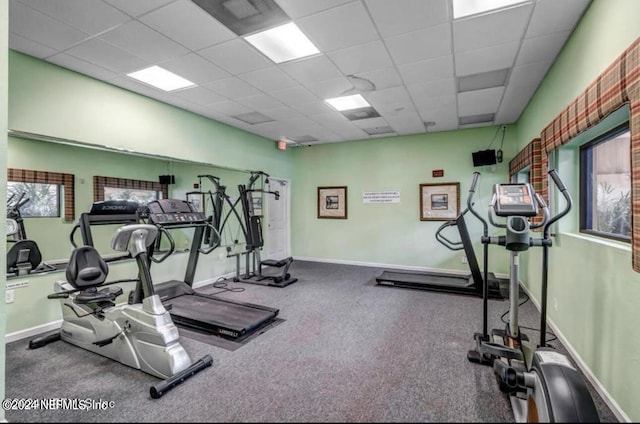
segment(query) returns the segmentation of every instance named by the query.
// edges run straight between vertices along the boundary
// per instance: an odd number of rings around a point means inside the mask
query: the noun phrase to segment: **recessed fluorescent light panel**
[[[453,11],[454,19],[462,18],[463,17],[497,10],[518,4],[531,2],[529,0],[525,1],[521,0],[453,0]]]
[[[280,63],[320,53],[317,48],[293,22],[245,37],[247,41],[276,63]]]
[[[252,33],[281,25],[291,20],[281,8],[276,4],[274,0],[192,0],[201,8],[239,36],[243,36]]]
[[[471,91],[495,87],[506,85],[507,76],[509,72],[509,69],[503,69],[499,70],[482,73],[464,76],[457,78],[458,86],[458,92],[462,92]]]
[[[196,84],[169,71],[158,66],[154,66],[135,72],[127,74],[130,77],[165,91],[172,91],[195,86]]]
[[[334,98],[324,100],[335,109],[338,111],[340,111],[370,107],[370,104],[359,94],[354,95],[345,96]]]

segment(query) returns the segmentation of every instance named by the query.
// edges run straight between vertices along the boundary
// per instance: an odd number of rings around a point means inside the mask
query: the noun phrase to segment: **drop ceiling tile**
[[[373,82],[378,90],[402,85],[403,83],[401,78],[399,74],[396,70],[397,69],[389,67],[391,68],[379,69],[374,71],[366,72],[359,73],[358,76],[369,80]]]
[[[225,116],[229,117],[247,113],[253,112],[254,110],[238,103],[232,100],[227,100],[229,101],[225,101],[208,105],[208,107],[212,113],[216,113]]]
[[[340,77],[342,74],[336,66],[324,55],[318,55],[313,57],[289,62],[280,64],[279,67],[300,83],[306,84]]]
[[[199,54],[218,66],[235,75],[242,73],[273,66],[272,62],[252,47],[245,41],[241,39],[235,39],[198,51]]]
[[[198,50],[236,38],[234,33],[191,1],[180,0],[149,13],[139,18],[142,22],[171,38],[182,45],[192,50]]]
[[[426,113],[422,113],[420,114],[423,120],[426,121],[434,122],[436,123],[428,128],[424,128],[426,133],[431,133],[443,131],[448,131],[458,129],[458,120],[455,110],[451,111],[436,110]]]
[[[298,83],[277,67],[273,66],[271,67],[257,70],[238,75],[238,77],[242,79],[263,91],[268,92],[277,91],[296,86]]]
[[[64,53],[60,53],[52,56],[47,59],[47,61],[68,69],[102,80],[109,80],[117,76],[118,74],[97,65],[83,61],[77,58]]]
[[[127,73],[139,70],[149,65],[148,62],[98,38],[93,38],[85,42],[67,50],[66,53],[84,61],[88,62],[119,73]]]
[[[28,5],[35,9],[84,32],[95,35],[126,22],[130,20],[130,17],[110,5],[105,3],[100,0],[68,0],[62,1],[40,0],[28,0]]]
[[[464,92],[458,94],[458,116],[469,116],[496,112],[504,92],[504,87],[495,87],[486,89],[473,91]]]
[[[534,84],[530,84],[525,86],[519,85],[509,86],[506,88],[504,97],[496,114],[495,123],[498,124],[507,124],[516,122],[532,96],[535,92],[538,86]]]
[[[384,45],[379,39],[375,41],[366,43],[344,49],[338,50],[328,53],[329,58],[333,61],[344,74],[348,75],[385,68],[389,68],[393,66],[391,59]]]
[[[195,53],[191,53],[160,63],[158,65],[170,71],[199,85],[203,85],[209,82],[228,77],[231,77],[229,73],[208,61]]]
[[[413,97],[416,107],[422,116],[425,111],[430,113],[435,110],[452,111],[457,118],[457,94],[452,94],[435,97],[418,97],[420,98]]]
[[[456,81],[452,78],[448,78],[446,79],[416,83],[407,85],[407,89],[411,96],[415,99],[448,96],[454,96],[456,93]]]
[[[455,54],[456,76],[463,76],[481,73],[501,69],[511,68],[516,60],[516,56],[520,47],[520,41],[513,42]]]
[[[9,43],[10,48],[17,51],[42,59],[55,53],[56,53],[56,50],[35,41],[30,40],[14,33],[9,33],[8,37]]]
[[[398,69],[405,83],[408,84],[445,79],[449,77],[453,74],[453,56],[443,56],[438,58],[426,60],[418,62],[410,63],[398,66]]]
[[[292,106],[303,103],[308,103],[313,102],[318,100],[317,96],[305,88],[300,86],[298,86],[278,91],[274,91],[269,94],[278,99],[282,102],[288,105]]]
[[[532,85],[536,87],[540,84],[552,63],[551,59],[546,61],[534,62],[516,66],[513,69],[509,81],[508,87],[513,87],[528,86]]]
[[[377,90],[366,94],[366,98],[373,107],[383,116],[400,114],[409,110],[414,110],[413,102],[405,87],[394,87],[381,90]]]
[[[137,0],[133,1],[129,0],[103,0],[110,4],[133,17],[137,17],[153,10],[173,1],[175,0]]]
[[[236,99],[237,102],[244,105],[261,111],[266,109],[279,108],[284,106],[280,101],[269,95],[265,94],[260,94],[255,96],[245,97]]]
[[[574,29],[578,21],[589,6],[590,0],[566,0],[562,1],[552,0],[537,0],[535,8],[527,30],[526,37],[535,37],[561,31],[570,31]]]
[[[9,2],[9,32],[53,49],[61,50],[89,38],[89,34],[74,28],[16,1]]]
[[[316,0],[275,0],[278,5],[282,8],[289,17],[295,19],[325,10],[347,3],[354,0],[324,0],[320,1]]]
[[[396,65],[401,65],[439,57],[451,55],[451,32],[449,24],[443,24],[404,34],[387,38],[385,42]]]
[[[333,128],[346,125],[351,125],[349,120],[342,114],[336,111],[330,111],[317,114],[310,114],[309,118],[321,125],[330,129]]]
[[[214,103],[218,103],[223,102],[228,100],[228,99],[205,88],[196,86],[196,87],[188,88],[176,91],[170,92],[175,96],[186,100],[192,103],[203,105],[208,105]]]
[[[524,32],[533,8],[532,4],[525,4],[497,12],[480,15],[453,21],[453,26],[454,48],[456,53],[460,53],[520,40],[524,37]]]
[[[426,132],[424,122],[416,110],[406,110],[397,115],[385,116],[386,121],[388,122],[398,135],[404,135],[422,133]]]
[[[301,113],[294,108],[286,106],[282,106],[280,107],[272,108],[265,110],[266,115],[267,114],[276,120],[285,120],[295,118],[304,117]]]
[[[142,58],[151,62],[157,62],[166,60],[174,57],[183,55],[189,52],[187,49],[143,24],[136,21],[132,21],[98,36],[102,39],[122,49],[130,52]]]
[[[362,3],[358,1],[351,3],[298,19],[296,23],[299,27],[321,51],[328,52],[378,39],[378,34],[369,16]]]
[[[307,88],[321,99],[326,99],[336,97],[345,91],[350,89],[354,86],[344,77],[334,79],[328,80],[312,83],[306,84]]]
[[[561,50],[570,34],[570,31],[563,31],[544,36],[527,38],[523,41],[521,49],[516,62],[516,65],[523,65],[529,63],[543,61],[553,61]]]
[[[387,0],[365,0],[365,3],[375,22],[376,26],[383,37],[388,37],[421,29],[425,27],[446,23],[449,21],[448,1],[444,0],[402,0],[401,7],[396,2]]]
[[[257,95],[263,92],[244,81],[236,77],[230,77],[221,79],[205,84],[203,85],[209,89],[231,99],[239,98]]]
[[[308,116],[320,114],[330,112],[334,110],[328,104],[323,101],[313,101],[315,102],[305,103],[299,104],[295,106],[295,109],[304,114]]]

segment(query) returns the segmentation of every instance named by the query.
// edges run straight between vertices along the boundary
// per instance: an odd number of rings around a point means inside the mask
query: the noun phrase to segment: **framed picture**
[[[263,200],[262,193],[258,192],[252,192],[251,194],[252,208],[252,215],[255,216],[262,216],[262,202]]]
[[[317,191],[318,213],[318,218],[347,219],[347,186],[333,186],[331,187],[318,187]]]
[[[204,199],[204,193],[200,192],[188,192],[186,195],[186,199],[192,206],[195,211],[205,213],[204,206],[205,206]]]
[[[456,218],[459,213],[459,182],[453,183],[420,184],[420,220],[425,221],[448,221]]]

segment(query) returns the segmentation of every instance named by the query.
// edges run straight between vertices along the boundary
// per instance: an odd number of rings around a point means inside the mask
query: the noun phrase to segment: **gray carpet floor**
[[[228,287],[245,287],[243,292],[227,292],[219,295],[238,300],[279,308],[281,322],[232,351],[182,335],[181,342],[194,360],[208,353],[213,357],[213,365],[155,401],[149,397],[149,386],[159,383],[156,378],[63,342],[57,342],[36,350],[28,350],[28,340],[12,342],[6,347],[6,398],[62,398],[112,402],[113,408],[84,410],[9,410],[4,414],[9,422],[513,422],[509,401],[499,390],[491,368],[467,362],[467,351],[474,346],[473,333],[481,330],[482,299],[470,297],[375,285],[375,277],[383,271],[379,268],[295,261],[289,271],[299,281],[283,289],[231,282]],[[504,328],[499,316],[508,308],[508,301],[491,300],[490,305],[490,328]],[[529,301],[520,310],[522,325],[537,327],[538,314]],[[616,422],[616,418],[592,389],[603,422]],[[200,290],[212,293],[220,290],[209,286]],[[528,332],[532,339],[537,340],[537,332]]]

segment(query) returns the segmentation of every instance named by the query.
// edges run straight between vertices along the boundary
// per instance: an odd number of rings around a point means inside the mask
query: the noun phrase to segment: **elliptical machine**
[[[475,334],[477,346],[467,356],[470,361],[493,366],[501,391],[508,394],[516,422],[600,422],[597,410],[582,375],[565,355],[546,346],[546,314],[548,263],[548,250],[551,246],[550,227],[568,213],[572,205],[571,196],[554,169],[550,170],[549,175],[565,200],[565,206],[562,211],[550,218],[549,209],[542,197],[527,183],[496,184],[489,208],[489,220],[492,225],[506,230],[506,235],[495,237],[483,236],[482,243],[502,245],[510,252],[510,300],[509,321],[505,330],[493,329],[490,334]],[[543,261],[541,313],[541,335],[540,346],[530,346],[528,337],[520,331],[518,320],[519,294],[519,253],[534,246],[543,247]],[[530,229],[543,227],[543,238],[530,238]],[[538,215],[539,207],[543,213],[542,223],[532,224],[529,219]],[[493,215],[506,218],[506,223],[496,223]],[[474,191],[479,173],[475,172],[471,191]],[[483,315],[487,316],[487,306],[485,301]]]
[[[140,274],[137,280],[121,280],[106,284],[130,281],[137,281],[136,292],[143,292],[142,302],[134,302],[130,300],[129,304],[117,305],[114,300],[123,293],[122,288],[115,286],[104,287],[108,272],[108,265],[93,246],[82,246],[73,250],[66,272],[67,282],[56,281],[53,293],[48,298],[61,300],[63,322],[60,331],[31,340],[29,347],[35,349],[60,339],[165,380],[149,389],[151,397],[157,399],[173,388],[200,371],[212,365],[212,357],[207,355],[192,364],[190,357],[180,343],[178,330],[153,287],[147,253],[149,248],[155,241],[158,231],[155,226],[147,224],[132,224],[119,227],[111,240],[111,247],[118,251],[128,251],[136,260]]]

